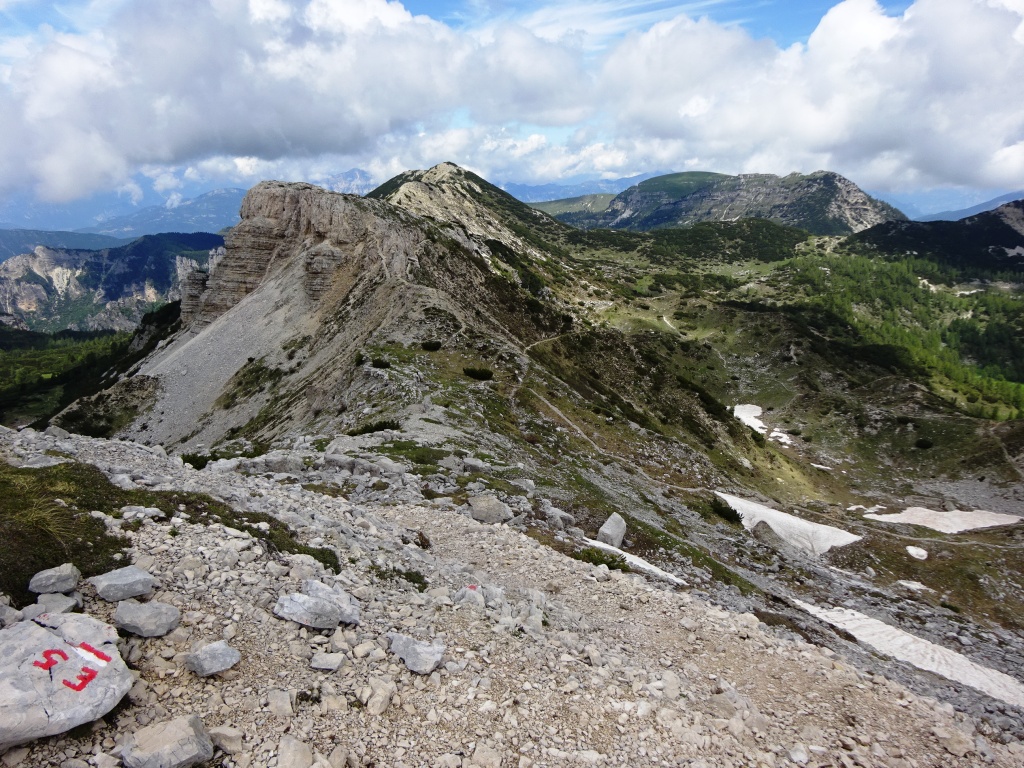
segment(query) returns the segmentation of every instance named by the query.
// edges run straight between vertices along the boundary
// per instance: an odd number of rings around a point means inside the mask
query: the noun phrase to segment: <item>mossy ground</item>
[[[34,602],[35,597],[27,591],[28,582],[36,572],[68,562],[73,562],[86,577],[128,565],[123,551],[132,544],[128,538],[108,533],[104,523],[88,514],[95,510],[118,518],[124,506],[134,505],[159,508],[168,518],[179,512],[186,514],[190,522],[202,524],[219,523],[248,532],[278,552],[307,554],[338,571],[339,563],[333,550],[306,546],[298,542],[283,523],[263,513],[237,513],[225,504],[204,494],[122,489],[110,483],[100,470],[91,465],[74,462],[38,469],[18,469],[0,461],[0,536],[5,544],[0,549],[0,590],[11,597],[16,607]],[[266,522],[266,530],[256,526]]]

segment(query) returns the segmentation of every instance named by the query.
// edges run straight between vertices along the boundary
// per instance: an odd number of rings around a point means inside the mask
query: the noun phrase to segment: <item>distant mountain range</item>
[[[957,221],[964,218],[993,210],[1006,203],[1024,198],[1024,190],[1019,190],[992,199],[974,206],[957,210],[949,210],[917,217],[913,217],[915,221],[927,222],[934,221]]]
[[[238,223],[239,217],[238,212],[246,190],[238,188],[230,188],[211,191],[192,199],[182,201],[175,206],[150,206],[127,215],[111,218],[96,226],[85,228],[78,231],[107,235],[122,238],[134,238],[144,235],[171,232],[217,232]]]
[[[906,216],[891,205],[871,197],[852,182],[836,173],[821,171],[806,175],[793,173],[784,177],[767,174],[748,174],[737,176],[703,172],[686,172],[659,176],[642,181],[609,200],[599,194],[535,204],[535,208],[546,212],[564,222],[583,229],[600,228],[645,231],[683,226],[704,221],[733,221],[745,218],[759,218],[804,229],[814,234],[839,235],[860,231],[888,220],[905,220]]]
[[[540,185],[531,185],[512,183],[503,184],[499,187],[520,201],[529,203],[560,200],[560,199],[599,194],[609,194],[613,196],[645,180],[665,175],[667,171],[655,171],[624,178],[600,180],[592,180],[564,183],[552,183]]]
[[[105,235],[59,231],[47,231],[16,229],[0,229],[0,263],[15,255],[32,252],[38,245],[60,249],[95,249],[116,247],[124,244],[125,240]]]

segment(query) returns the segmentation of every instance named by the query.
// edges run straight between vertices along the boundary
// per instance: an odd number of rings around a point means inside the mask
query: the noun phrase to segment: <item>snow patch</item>
[[[732,406],[733,415],[742,423],[770,439],[785,445],[793,445],[793,441],[790,435],[776,427],[770,430],[760,418],[763,412],[762,407],[752,404],[740,404]]]
[[[896,583],[914,591],[925,591],[934,592],[934,590],[919,582],[907,580],[900,580]]]
[[[749,404],[741,404],[733,406],[733,414],[739,421],[763,435],[767,433],[767,426],[758,418],[764,413],[760,406]]]
[[[864,517],[883,522],[916,524],[945,533],[951,534],[976,529],[1015,524],[1020,521],[1022,517],[979,510],[967,511],[956,510],[952,511],[936,511],[921,507],[911,507],[900,513],[883,515],[865,513]]]
[[[686,586],[686,582],[672,574],[665,571],[652,564],[644,559],[602,542],[584,538],[584,542],[589,546],[597,548],[622,557],[632,569],[645,572],[677,585]]]
[[[758,503],[716,491],[716,495],[728,503],[741,517],[745,528],[751,530],[760,522],[764,522],[779,536],[789,544],[814,556],[822,554],[835,546],[844,546],[860,540],[862,537],[834,527],[805,520]]]
[[[1024,684],[1009,675],[977,664],[961,654],[915,636],[853,610],[842,608],[821,608],[794,599],[797,605],[808,613],[852,634],[858,641],[882,653],[917,667],[971,687],[993,697],[1018,707],[1024,707]]]
[[[926,560],[929,556],[927,551],[923,548],[912,546],[907,546],[906,550],[910,556],[918,560]]]
[[[811,465],[812,467],[820,470],[829,472],[832,471],[832,468],[828,466],[812,463]]]

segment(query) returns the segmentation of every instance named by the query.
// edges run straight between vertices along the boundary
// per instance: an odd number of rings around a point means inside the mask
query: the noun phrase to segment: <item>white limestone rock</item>
[[[391,652],[400,657],[409,670],[420,675],[428,675],[439,667],[447,648],[444,643],[427,643],[396,632],[392,632],[388,634]]]
[[[293,593],[280,597],[274,607],[273,613],[280,618],[293,621],[306,626],[319,629],[334,629],[341,623],[342,615],[342,609],[335,600],[316,597],[298,593]]]
[[[146,571],[135,566],[128,566],[89,579],[96,589],[98,596],[107,601],[114,602],[147,594],[153,590],[157,582],[156,578]]]
[[[0,750],[35,739],[62,733],[82,724],[96,720],[111,710],[131,688],[134,680],[117,650],[117,634],[114,627],[82,614],[45,614],[37,620],[20,622],[0,631]]]
[[[496,524],[504,522],[512,518],[513,514],[508,505],[501,501],[494,495],[487,494],[471,497],[468,501],[470,508],[470,514],[473,519],[483,523]]]
[[[617,513],[612,513],[601,527],[597,536],[597,540],[605,543],[617,548],[621,547],[622,540],[626,531],[626,521]]]
[[[359,625],[360,611],[358,603],[354,597],[345,591],[337,587],[332,587],[315,580],[305,580],[302,587],[302,593],[308,596],[328,600],[337,605],[339,609],[341,623]]]
[[[81,578],[81,572],[73,563],[66,563],[54,568],[44,570],[37,573],[31,579],[28,587],[29,591],[39,594],[50,593],[65,593],[70,592],[76,588]]]
[[[213,756],[213,744],[200,718],[194,715],[150,725],[130,735],[123,746],[122,758],[125,768],[186,768],[210,760]]]
[[[186,656],[185,661],[186,667],[199,676],[208,676],[228,670],[241,660],[241,655],[239,651],[231,646],[225,641],[221,640],[204,646],[197,651]]]
[[[143,637],[161,637],[169,633],[179,625],[181,618],[180,611],[174,606],[156,601],[141,603],[131,598],[118,603],[113,619],[115,626],[119,628]]]

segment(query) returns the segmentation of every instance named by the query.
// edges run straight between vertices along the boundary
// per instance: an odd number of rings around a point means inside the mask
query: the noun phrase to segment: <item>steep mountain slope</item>
[[[97,250],[58,250],[40,246],[31,253],[19,255],[0,264],[0,311],[7,313],[33,330],[90,329],[133,330],[145,312],[155,305],[180,298],[180,286],[186,275],[208,261],[210,251],[220,248],[224,240],[218,235],[199,233],[149,235],[122,246]]]
[[[1011,675],[1024,663],[1024,553],[1019,512],[1024,504],[1024,422],[1004,420],[1024,411],[1024,386],[1006,363],[978,366],[972,350],[997,350],[1014,341],[986,334],[1024,304],[1018,288],[973,271],[943,283],[939,261],[875,251],[855,239],[820,238],[761,219],[707,222],[648,233],[576,230],[536,211],[465,170],[447,164],[402,174],[361,199],[309,186],[266,181],[250,191],[220,261],[189,279],[182,302],[183,328],[118,385],[65,411],[56,421],[70,429],[155,443],[218,471],[282,473],[307,486],[360,503],[415,503],[510,519],[543,542],[597,563],[605,555],[589,541],[613,511],[628,524],[624,547],[721,602],[829,643],[842,643],[813,607],[841,605],[940,645],[955,636],[976,662]],[[997,527],[949,534],[877,516],[882,508],[1005,514]],[[985,710],[985,695],[894,663],[894,675],[967,708]],[[303,449],[301,461],[278,453]]]
[[[229,188],[211,191],[190,199],[183,200],[176,205],[150,206],[126,215],[108,218],[98,225],[82,229],[81,232],[95,233],[124,238],[136,238],[140,236],[171,232],[191,233],[196,232],[216,233],[237,223],[239,206],[245,194],[245,189]]]
[[[907,218],[892,206],[872,198],[847,179],[835,173],[820,171],[809,175],[793,174],[783,177],[766,174],[751,174],[736,176],[699,172],[678,173],[649,179],[621,193],[600,213],[571,212],[557,215],[561,220],[583,229],[604,228],[644,231],[667,227],[677,227],[703,221],[733,221],[744,218],[763,218],[785,225],[797,226],[815,234],[846,234],[859,231],[887,220],[902,220]]]
[[[0,229],[0,262],[17,255],[32,252],[38,245],[56,249],[89,249],[112,248],[124,244],[122,240],[110,236],[70,232],[55,232],[19,229]]]

